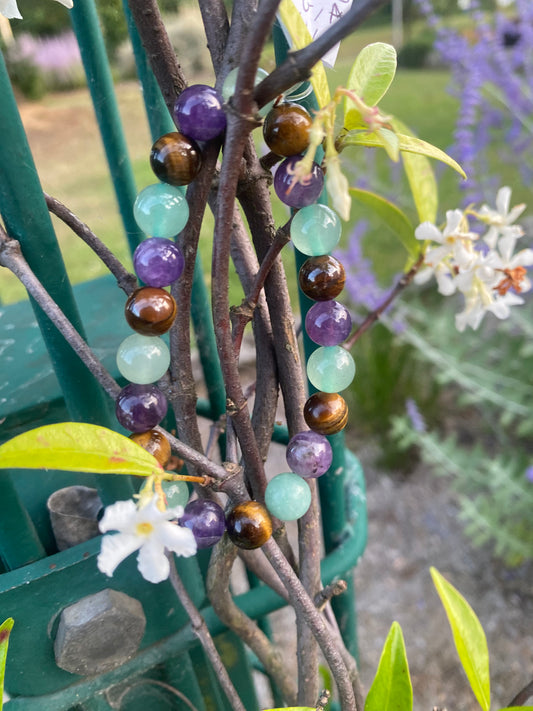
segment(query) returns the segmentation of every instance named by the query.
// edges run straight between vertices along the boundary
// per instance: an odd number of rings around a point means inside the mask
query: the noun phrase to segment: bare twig
[[[286,61],[276,69],[257,86],[254,92],[254,98],[260,108],[293,85],[309,78],[312,68],[322,57],[326,52],[360,26],[366,18],[382,6],[388,0],[362,0],[353,5],[344,15],[325,32],[313,42],[306,47],[298,51],[290,53]]]
[[[296,698],[296,686],[288,671],[278,650],[251,619],[233,602],[229,587],[229,579],[237,548],[225,537],[215,548],[211,557],[206,583],[209,598],[219,618],[245,642],[256,655],[269,675],[279,688],[286,702],[290,705],[294,705]]]
[[[215,671],[233,711],[246,711],[233,685],[226,669],[223,664],[206,624],[204,620],[195,606],[180,578],[177,571],[172,553],[167,553],[167,557],[170,565],[170,581],[182,605],[187,613],[190,620],[192,629],[199,639]]]
[[[347,583],[343,580],[338,580],[328,585],[317,593],[314,598],[315,605],[318,611],[323,611],[329,601],[334,597],[343,594],[347,589]]]
[[[365,319],[354,331],[351,335],[342,345],[346,350],[350,350],[359,339],[380,317],[384,312],[411,282],[424,261],[424,256],[422,253],[408,272],[403,275],[391,292],[381,304],[365,318]]]
[[[320,695],[317,702],[315,711],[324,711],[325,708],[329,701],[331,694],[327,689],[323,689]]]
[[[45,200],[49,211],[57,217],[63,222],[78,236],[84,241],[101,260],[115,277],[118,285],[128,296],[139,286],[135,275],[127,271],[122,264],[103,242],[92,232],[88,226],[84,223],[66,206],[57,199],[45,193],[44,194]]]
[[[533,695],[533,679],[516,695],[508,705],[510,707],[523,706]]]

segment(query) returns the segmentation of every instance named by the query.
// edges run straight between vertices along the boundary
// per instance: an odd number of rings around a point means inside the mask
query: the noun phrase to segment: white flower
[[[0,0],[0,15],[2,15],[8,19],[23,19],[18,9],[16,0]],[[73,0],[56,0],[69,9],[73,7]]]
[[[478,237],[475,233],[468,231],[468,224],[462,211],[458,209],[446,212],[446,225],[442,231],[430,222],[424,222],[415,229],[415,236],[418,240],[435,242],[439,245],[427,250],[424,259],[425,267],[416,274],[414,281],[419,284],[424,283],[434,275],[437,281],[439,292],[445,295],[453,294],[455,290],[454,276],[451,270],[451,259],[457,249],[465,243],[470,244]]]
[[[520,204],[509,210],[511,195],[511,190],[507,185],[498,190],[496,198],[496,209],[494,210],[485,204],[481,207],[477,216],[481,221],[489,226],[487,233],[483,236],[483,240],[487,243],[490,248],[495,248],[499,236],[502,236],[516,239],[520,237],[524,234],[522,228],[518,225],[512,225],[526,208],[526,204]]]
[[[169,563],[164,550],[168,550],[188,558],[196,553],[197,545],[192,530],[178,525],[176,521],[183,513],[183,507],[170,508],[162,511],[157,507],[158,497],[154,496],[150,503],[139,509],[133,500],[119,501],[107,508],[99,525],[100,529],[103,533],[116,530],[117,534],[106,536],[102,539],[102,547],[97,561],[99,570],[108,576],[112,576],[117,566],[132,553],[139,549],[137,560],[140,573],[148,582],[157,583],[169,578]]]

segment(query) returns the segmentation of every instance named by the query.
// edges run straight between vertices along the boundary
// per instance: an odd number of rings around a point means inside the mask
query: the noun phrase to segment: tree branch
[[[510,707],[523,706],[533,695],[533,679],[516,695],[508,705]]]
[[[403,275],[386,299],[373,311],[369,314],[361,324],[356,328],[352,334],[342,345],[346,350],[350,350],[359,339],[380,317],[384,312],[411,282],[425,259],[422,253],[408,272]]]
[[[310,78],[312,67],[321,59],[324,54],[358,27],[374,12],[385,4],[387,0],[362,0],[354,5],[344,15],[319,37],[301,50],[291,52],[285,62],[276,69],[257,86],[254,92],[254,98],[260,108],[264,105],[295,84]]]
[[[199,639],[214,669],[233,711],[246,711],[233,685],[226,669],[223,664],[206,624],[204,620],[195,606],[180,578],[175,565],[174,557],[172,553],[167,553],[167,557],[170,565],[170,581],[181,603],[189,617],[191,624],[193,630]]]

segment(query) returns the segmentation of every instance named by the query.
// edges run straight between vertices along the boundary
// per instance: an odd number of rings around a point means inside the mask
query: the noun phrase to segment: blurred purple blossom
[[[524,475],[526,480],[531,483],[533,483],[533,465],[527,468]]]
[[[29,34],[25,33],[18,36],[14,46],[9,49],[11,59],[30,61],[45,74],[53,75],[60,82],[67,82],[82,71],[82,63],[79,48],[74,33],[70,31],[53,37],[35,37]]]
[[[505,147],[500,156],[501,160],[516,164],[524,181],[530,182],[533,178],[533,40],[533,3],[529,0],[516,0],[512,16],[507,13],[497,11],[490,15],[481,12],[477,3],[473,3],[469,12],[472,21],[468,31],[453,29],[445,25],[434,11],[431,0],[415,0],[427,21],[436,33],[435,49],[450,67],[452,74],[451,92],[460,99],[460,108],[454,136],[454,144],[449,151],[463,166],[469,178],[462,186],[465,192],[465,203],[487,201],[499,181],[489,170],[487,149],[497,134]]]
[[[405,403],[406,413],[410,421],[412,426],[416,432],[426,432],[426,424],[424,419],[418,408],[418,407],[414,399],[408,398]]]

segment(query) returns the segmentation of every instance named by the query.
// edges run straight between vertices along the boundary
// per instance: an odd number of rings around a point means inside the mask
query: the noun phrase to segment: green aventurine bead
[[[120,345],[117,352],[117,366],[122,376],[134,384],[150,384],[160,379],[168,369],[170,362],[170,354],[167,344],[160,338],[135,334],[126,338]]]
[[[190,497],[189,489],[187,483],[183,481],[162,481],[162,488],[167,499],[168,508],[173,508],[179,506],[185,507]]]
[[[286,521],[290,521],[298,519],[306,513],[311,503],[311,491],[307,482],[300,476],[292,472],[286,472],[276,476],[268,483],[265,493],[265,504],[270,513],[281,520]]]
[[[325,205],[319,204],[313,204],[299,210],[292,220],[290,230],[292,242],[297,249],[305,255],[314,256],[321,256],[329,253],[335,248],[339,241],[341,233],[341,222],[335,212]]]
[[[149,236],[168,239],[174,237],[181,232],[187,223],[189,216],[189,209],[184,190],[180,187],[169,185],[165,183],[157,183],[147,187],[140,192],[135,201],[133,210],[135,219],[140,229]]]
[[[355,374],[355,364],[353,359],[349,352],[340,346],[328,346],[319,348],[312,353],[307,362],[307,375],[310,381],[317,390],[329,393],[335,393],[343,390],[351,384]]]

